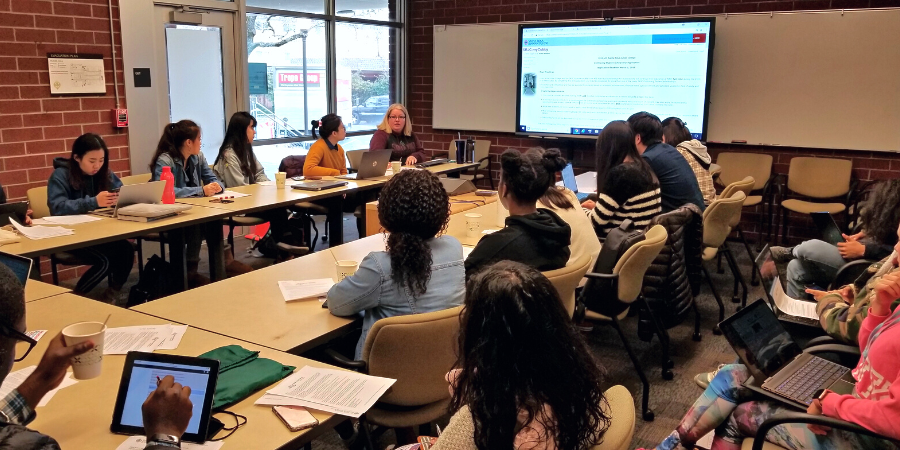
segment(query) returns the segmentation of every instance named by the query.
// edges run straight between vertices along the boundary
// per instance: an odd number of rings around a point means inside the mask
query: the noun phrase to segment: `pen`
[[[159,376],[158,375],[156,376],[157,382],[157,386],[159,386],[161,382],[161,380]]]

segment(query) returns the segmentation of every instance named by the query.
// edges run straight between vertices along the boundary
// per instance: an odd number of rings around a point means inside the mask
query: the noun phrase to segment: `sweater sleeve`
[[[376,150],[382,150],[387,149],[388,134],[381,130],[377,130],[373,135],[370,141],[369,146],[369,151]]]
[[[303,171],[303,176],[333,176],[340,175],[341,171],[337,169],[331,169],[320,165],[324,157],[324,151],[328,149],[322,140],[322,145],[315,144],[311,146],[305,161]]]
[[[900,419],[900,379],[895,379],[890,386],[887,397],[875,401],[867,399],[859,399],[851,395],[840,395],[833,393],[826,396],[822,402],[823,414],[827,416],[841,419],[862,426],[867,429],[894,439],[900,438],[896,425]]]
[[[863,243],[865,248],[863,258],[865,259],[877,261],[882,259],[891,254],[893,250],[893,245],[880,244],[870,239],[865,239]]]
[[[354,274],[345,278],[330,289],[327,295],[329,311],[336,316],[351,316],[358,313],[378,306],[383,272],[372,254],[365,256]]]
[[[69,199],[67,192],[69,188],[67,180],[55,173],[49,178],[47,191],[48,199],[48,205],[51,215],[69,215],[84,214],[99,208],[98,204],[95,197],[87,196],[76,199]]]

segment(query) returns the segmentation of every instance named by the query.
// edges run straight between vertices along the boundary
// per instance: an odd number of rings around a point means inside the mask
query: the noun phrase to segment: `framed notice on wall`
[[[48,62],[50,87],[51,94],[106,94],[106,87],[103,55],[97,54],[47,53]]]

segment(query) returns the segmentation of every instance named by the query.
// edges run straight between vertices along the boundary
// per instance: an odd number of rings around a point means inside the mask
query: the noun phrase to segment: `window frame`
[[[392,28],[398,33],[396,56],[388,63],[394,67],[396,75],[391,81],[396,97],[393,101],[405,104],[408,67],[407,57],[408,53],[408,15],[407,0],[388,0],[396,3],[394,21],[385,21],[337,15],[335,9],[336,0],[325,0],[325,14],[303,12],[247,6],[246,0],[240,0],[238,14],[244,43],[247,39],[246,18],[247,14],[260,14],[286,17],[305,18],[324,21],[326,38],[326,94],[328,101],[327,112],[332,113],[337,111],[336,85],[337,57],[336,31],[338,23],[351,23],[380,26]],[[249,110],[249,78],[248,73],[249,55],[246,44],[242,46],[240,64],[244,67],[241,99],[239,103],[241,110]],[[258,146],[311,141],[316,140],[311,136],[304,136],[254,140],[254,144]],[[359,136],[373,134],[375,130],[348,131],[347,137]]]

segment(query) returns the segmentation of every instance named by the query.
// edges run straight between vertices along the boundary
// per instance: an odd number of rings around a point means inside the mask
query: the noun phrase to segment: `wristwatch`
[[[177,436],[164,434],[155,434],[147,438],[147,445],[156,445],[180,449],[181,447],[180,440]]]
[[[813,395],[813,398],[820,401],[821,402],[822,400],[827,394],[833,392],[829,390],[823,388],[815,391]]]

